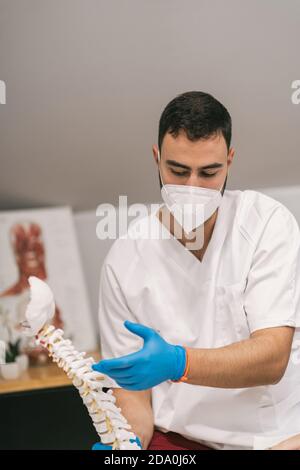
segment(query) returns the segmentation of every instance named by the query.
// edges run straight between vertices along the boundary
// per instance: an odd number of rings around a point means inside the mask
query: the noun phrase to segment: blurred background
[[[212,94],[226,106],[233,119],[233,144],[236,154],[227,185],[228,189],[258,189],[283,202],[294,214],[300,224],[300,104],[292,103],[292,83],[300,79],[299,29],[300,7],[299,0],[121,0],[0,0],[0,84],[6,84],[6,105],[0,92],[0,333],[20,332],[20,316],[24,314],[29,300],[28,275],[36,275],[52,286],[56,301],[55,325],[63,328],[79,349],[88,350],[99,360],[98,290],[101,265],[113,241],[96,239],[96,207],[103,202],[118,205],[119,195],[128,195],[128,204],[160,202],[158,176],[150,148],[157,140],[159,118],[166,104],[177,95],[186,91],[199,90]],[[0,449],[89,449],[97,437],[77,392],[64,373],[47,359],[41,350],[21,348],[19,339],[4,337],[0,351],[5,361],[0,367],[0,413],[3,425],[0,431]]]
[[[233,143],[236,153],[227,187],[231,189],[261,189],[282,200],[293,212],[298,212],[300,163],[300,106],[292,103],[292,82],[300,78],[299,37],[300,2],[296,0],[255,0],[244,2],[237,0],[150,0],[0,0],[0,79],[6,82],[6,105],[0,105],[0,210],[21,209],[69,205],[75,213],[75,222],[93,315],[96,323],[98,294],[99,269],[112,241],[98,241],[95,235],[96,219],[95,212],[98,204],[106,202],[117,205],[119,195],[128,195],[128,203],[160,201],[157,171],[153,161],[151,147],[157,140],[159,117],[166,104],[178,94],[191,90],[200,90],[211,93],[227,107],[233,118]]]
[[[299,33],[300,4],[299,0],[255,0],[243,2],[236,0],[121,0],[0,0],[0,79],[7,83],[7,104],[0,106],[0,210],[68,204],[76,211],[94,209],[101,201],[117,204],[119,194],[127,194],[130,203],[157,201],[160,197],[157,173],[152,158],[151,145],[157,142],[158,120],[165,105],[178,94],[190,90],[199,90],[211,93],[227,107],[233,118],[233,143],[236,148],[236,155],[227,188],[237,189],[298,185],[300,172],[300,107],[291,103],[291,82],[300,78]]]

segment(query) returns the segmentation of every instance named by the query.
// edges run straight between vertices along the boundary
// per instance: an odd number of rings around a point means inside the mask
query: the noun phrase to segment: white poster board
[[[54,320],[55,325],[64,329],[66,336],[72,339],[76,348],[80,350],[90,351],[96,349],[97,345],[84,279],[82,271],[72,213],[70,207],[51,208],[0,212],[0,339],[8,340],[5,325],[8,319],[17,337],[20,333],[19,323],[24,320],[24,314],[29,298],[29,292],[27,278],[31,275],[35,275],[48,283],[54,294],[57,307]]]

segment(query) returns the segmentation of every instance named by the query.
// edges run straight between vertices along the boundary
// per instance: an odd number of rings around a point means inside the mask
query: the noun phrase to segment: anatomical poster
[[[58,328],[64,328],[66,338],[70,338],[79,350],[92,350],[96,348],[96,341],[83,273],[82,271],[71,209],[67,207],[0,212],[0,339],[14,342],[21,334],[21,325],[25,318],[25,310],[30,299],[28,280],[29,276],[35,276],[47,282],[54,294],[56,307],[52,323]]]

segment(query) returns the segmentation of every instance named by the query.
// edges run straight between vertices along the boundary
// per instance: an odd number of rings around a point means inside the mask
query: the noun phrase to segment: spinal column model
[[[63,338],[63,330],[55,328],[50,322],[55,312],[55,306],[53,294],[48,285],[38,278],[31,276],[29,279],[31,299],[26,310],[26,334],[36,335],[36,343],[47,349],[50,356],[66,373],[78,390],[87,408],[102,444],[111,445],[114,450],[141,450],[135,441],[136,438],[125,418],[121,415],[121,409],[115,405],[115,398],[111,389],[104,393],[103,388],[110,388],[115,386],[110,378],[91,369],[91,365],[96,361],[90,357],[85,358],[86,353],[76,351],[71,341]]]

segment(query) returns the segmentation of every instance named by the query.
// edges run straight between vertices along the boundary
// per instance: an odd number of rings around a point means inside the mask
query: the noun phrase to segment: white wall
[[[186,0],[0,0],[0,79],[7,83],[7,103],[0,106],[0,209],[63,204],[71,204],[75,210],[93,209],[101,202],[118,203],[118,194],[128,194],[130,202],[159,200],[158,178],[152,162],[151,145],[156,142],[158,119],[166,103],[179,93],[189,90],[202,90],[212,93],[227,106],[233,117],[236,158],[228,184],[228,188],[251,188],[299,184],[300,170],[300,107],[291,103],[291,82],[300,78],[299,59],[299,30],[300,2],[296,0]]]

